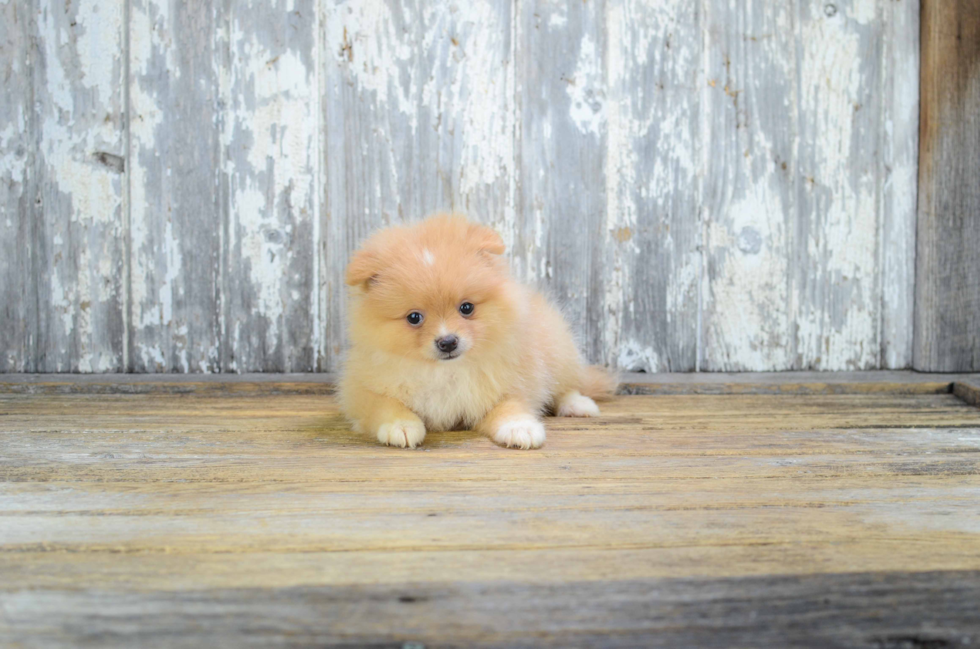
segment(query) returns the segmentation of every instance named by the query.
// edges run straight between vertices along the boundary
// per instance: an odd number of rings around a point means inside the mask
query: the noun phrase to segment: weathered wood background
[[[0,11],[0,371],[163,372],[319,371],[335,369],[343,346],[344,267],[348,254],[373,228],[441,209],[463,210],[501,229],[518,275],[549,289],[564,305],[592,360],[645,371],[901,368],[910,365],[912,355],[919,77],[919,0],[613,0],[588,2],[504,0],[446,3],[433,0],[350,1],[6,0]]]

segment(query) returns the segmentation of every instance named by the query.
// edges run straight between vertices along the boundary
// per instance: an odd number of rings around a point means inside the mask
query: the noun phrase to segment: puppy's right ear
[[[380,270],[380,260],[374,250],[360,249],[352,258],[347,267],[345,280],[347,285],[352,286],[360,285],[369,282],[377,275]]]
[[[505,246],[499,233],[493,229],[479,224],[470,224],[468,235],[470,239],[476,247],[478,251],[489,253],[493,255],[501,255],[505,250]]]

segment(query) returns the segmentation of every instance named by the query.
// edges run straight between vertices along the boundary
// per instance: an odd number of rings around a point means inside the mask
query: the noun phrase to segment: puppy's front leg
[[[515,399],[505,399],[490,411],[478,425],[477,430],[491,438],[494,442],[502,446],[525,449],[541,447],[545,440],[545,430],[543,424],[524,403]]]
[[[426,431],[421,419],[398,400],[366,390],[361,390],[352,396],[348,405],[348,410],[355,423],[355,429],[361,432],[374,434],[380,443],[393,446],[414,448],[423,442]]]

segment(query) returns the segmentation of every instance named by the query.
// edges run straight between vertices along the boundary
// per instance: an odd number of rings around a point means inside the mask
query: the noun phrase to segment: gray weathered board
[[[918,123],[919,0],[689,0],[588,2],[355,0],[258,1],[98,0],[79,2],[7,0],[0,10],[0,371],[161,372],[323,371],[336,369],[343,346],[344,268],[348,254],[374,228],[446,208],[466,212],[501,229],[517,275],[544,287],[564,306],[589,358],[631,370],[664,371],[904,368],[911,364]]]
[[[980,181],[976,175],[980,166],[980,0],[926,0],[922,8],[922,93],[918,227],[917,235],[914,356],[914,368],[935,371],[980,371]]]

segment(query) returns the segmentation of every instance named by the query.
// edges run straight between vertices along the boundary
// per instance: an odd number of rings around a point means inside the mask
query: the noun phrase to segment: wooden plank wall
[[[544,287],[564,306],[591,360],[644,371],[903,368],[912,363],[919,29],[919,0],[749,0],[557,2],[515,0],[445,3],[428,0],[311,0],[185,3],[177,0],[109,0],[97,4],[15,0],[0,6],[0,238],[0,371],[163,372],[327,371],[336,369],[343,348],[344,266],[349,253],[374,228],[445,208],[468,212],[502,230],[517,274]]]
[[[914,368],[929,371],[980,371],[980,180],[977,173],[980,168],[980,0],[927,0],[923,3],[921,91],[922,95],[915,314]]]

